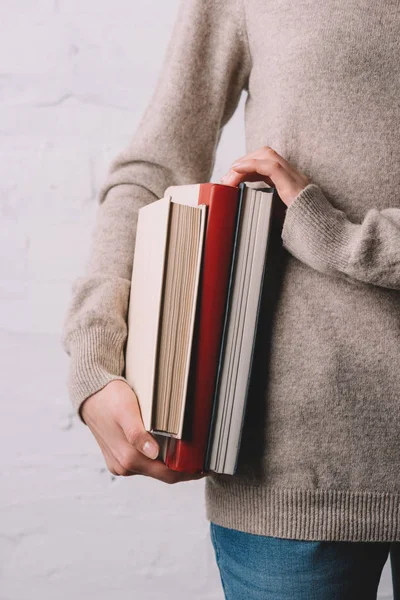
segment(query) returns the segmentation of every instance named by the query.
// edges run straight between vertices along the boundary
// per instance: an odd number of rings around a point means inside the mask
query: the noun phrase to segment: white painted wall
[[[0,371],[2,385],[0,455],[1,482],[0,511],[0,600],[66,600],[72,598],[111,600],[123,598],[219,600],[223,597],[204,510],[204,480],[170,486],[148,478],[113,478],[104,465],[102,455],[88,429],[79,422],[68,402],[65,385],[68,360],[60,345],[60,330],[70,297],[71,282],[81,274],[88,250],[97,204],[97,192],[112,158],[128,142],[154,87],[177,9],[177,0],[113,0],[1,0],[0,9]],[[243,99],[237,112],[223,132],[213,179],[219,178],[234,159],[243,154]],[[381,584],[381,598],[391,598],[388,569]]]

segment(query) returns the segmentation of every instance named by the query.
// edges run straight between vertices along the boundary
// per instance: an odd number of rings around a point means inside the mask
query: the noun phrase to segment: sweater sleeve
[[[400,208],[391,207],[380,210],[372,208],[367,211],[361,223],[352,223],[343,211],[333,207],[319,186],[311,182],[298,195],[286,210],[282,231],[283,246],[294,256],[311,267],[323,273],[343,278],[353,283],[365,283],[392,289],[400,290]]]
[[[72,285],[72,296],[63,325],[62,344],[70,359],[68,377],[68,391],[72,404],[84,423],[80,410],[84,400],[114,379],[124,379],[124,355],[127,332],[127,316],[138,211],[141,207],[162,197],[167,186],[207,182],[212,175],[216,151],[223,128],[235,111],[243,90],[247,90],[251,63],[244,23],[244,12],[239,0],[181,0],[172,33],[153,94],[130,142],[113,160],[99,194],[99,203],[88,262],[84,272]]]

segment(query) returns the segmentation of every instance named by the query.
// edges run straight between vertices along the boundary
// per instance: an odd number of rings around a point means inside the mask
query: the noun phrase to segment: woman
[[[391,552],[395,587],[400,568],[395,559],[400,539],[400,193],[400,60],[400,8],[389,0],[378,3],[329,0],[294,3],[287,0],[182,0],[157,86],[130,145],[116,157],[100,193],[98,218],[87,272],[76,283],[64,330],[64,347],[71,357],[69,387],[73,404],[98,441],[110,471],[117,475],[145,474],[170,483],[194,477],[170,471],[157,457],[158,445],[142,425],[137,400],[122,374],[127,310],[138,208],[161,197],[168,186],[209,181],[222,129],[233,115],[243,91],[247,92],[245,116],[247,154],[233,165],[222,182],[234,185],[246,180],[262,180],[276,187],[286,209],[280,248],[276,248],[278,292],[269,325],[270,347],[264,358],[265,385],[250,401],[236,476],[210,474],[206,479],[206,508],[226,598],[374,599],[384,563]]]

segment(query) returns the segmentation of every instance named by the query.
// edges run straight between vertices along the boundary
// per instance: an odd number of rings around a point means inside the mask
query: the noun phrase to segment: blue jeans
[[[389,556],[391,561],[394,600],[400,600],[400,543],[372,542],[346,542],[304,541],[257,535],[223,527],[211,522],[210,527],[211,538],[226,600],[357,600],[376,600],[378,586],[383,568]]]

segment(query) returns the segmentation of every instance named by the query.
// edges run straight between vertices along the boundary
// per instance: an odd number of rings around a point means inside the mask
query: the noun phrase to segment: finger
[[[123,433],[128,444],[132,446],[147,457],[153,460],[159,455],[159,446],[156,440],[144,427],[139,404],[136,395],[130,387],[125,386],[124,392],[120,392],[120,400],[118,404],[118,411],[116,414],[116,421]]]
[[[119,476],[121,471],[123,470],[121,465],[115,457],[105,441],[102,437],[97,431],[92,429],[92,433],[94,436],[101,450],[105,460],[108,470],[115,476]]]
[[[274,149],[269,146],[262,146],[256,150],[241,157],[234,161],[233,165],[239,162],[253,158],[258,159],[264,159],[274,160],[279,162],[289,170],[295,170],[295,167]]]
[[[187,480],[200,478],[205,475],[202,473],[194,473],[196,474],[178,472],[171,469],[160,459],[154,460],[148,458],[131,447],[129,444],[126,443],[119,448],[118,460],[123,468],[123,474],[133,472],[160,480],[167,483],[174,483]]]
[[[254,158],[259,158],[265,156],[265,154],[269,151],[273,151],[273,149],[268,146],[263,146],[258,148],[254,151],[246,154],[240,157],[233,162],[237,162],[242,161],[244,160]]]
[[[257,181],[263,181],[270,186],[274,186],[274,184],[272,180],[267,176],[263,176],[257,173],[247,173],[246,177],[240,179],[239,182],[244,181],[248,182]],[[237,178],[238,174],[237,170],[236,172],[231,170],[227,175],[229,178],[233,178],[233,177]],[[229,181],[229,185],[233,185],[234,186],[238,185],[238,183],[230,183],[231,179]]]
[[[263,179],[268,178],[272,185],[278,188],[286,186],[294,182],[294,178],[279,161],[272,161],[265,159],[257,159],[253,158],[244,160],[240,164],[232,168],[228,176],[227,181],[230,185],[237,186],[240,182],[248,180],[248,177],[257,177]]]
[[[274,149],[269,146],[263,146],[256,152],[254,157],[248,157],[251,158],[260,158],[260,159],[264,158],[270,160],[279,162],[282,166],[286,168],[286,170],[294,175],[300,173],[294,166],[294,165],[287,160]]]
[[[167,470],[158,472],[156,478],[164,482],[169,483],[177,483],[185,481],[198,480],[207,476],[203,473],[190,473],[180,472],[172,470],[167,467]],[[154,478],[154,474],[147,474],[143,474]],[[153,464],[159,462],[158,460],[153,462]]]

